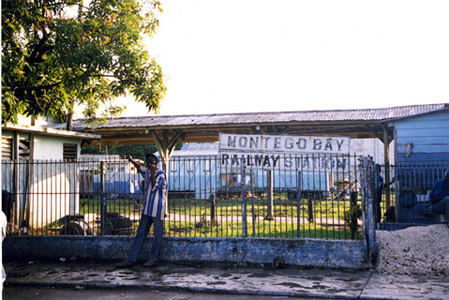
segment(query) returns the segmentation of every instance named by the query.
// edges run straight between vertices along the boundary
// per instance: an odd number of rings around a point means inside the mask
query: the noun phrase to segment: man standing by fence
[[[444,214],[446,222],[449,220],[449,170],[446,170],[444,175],[445,175],[443,179],[436,182],[429,195],[429,199],[431,204],[432,213],[437,214]]]
[[[167,182],[166,173],[157,167],[158,159],[154,154],[146,154],[145,159],[146,166],[143,167],[130,156],[129,161],[135,166],[140,174],[145,177],[144,186],[144,203],[140,223],[129,254],[128,259],[126,259],[116,265],[119,268],[129,267],[137,264],[138,259],[147,235],[152,224],[154,224],[154,239],[149,260],[143,265],[147,267],[153,267],[158,265],[163,232],[163,221],[166,215],[167,201]]]

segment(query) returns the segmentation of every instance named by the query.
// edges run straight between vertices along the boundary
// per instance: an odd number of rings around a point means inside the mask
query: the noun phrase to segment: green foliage
[[[124,108],[113,105],[115,97],[128,94],[132,94],[138,102],[143,102],[149,110],[158,111],[160,102],[166,90],[160,66],[150,57],[144,47],[143,36],[153,34],[158,24],[156,14],[162,11],[158,1],[144,0],[96,0],[86,1],[87,6],[82,6],[83,1],[71,0],[2,0],[2,123],[17,123],[18,115],[33,116],[50,116],[63,120],[67,113],[73,112],[74,105],[79,104],[85,106],[84,115],[88,123],[97,122],[121,113]],[[109,105],[105,115],[96,115],[101,104]]]
[[[361,219],[362,215],[362,211],[359,204],[355,206],[351,206],[344,214],[344,223],[352,228],[352,226],[356,226],[356,224],[354,224],[353,225],[353,220],[356,223],[357,221],[355,220]]]

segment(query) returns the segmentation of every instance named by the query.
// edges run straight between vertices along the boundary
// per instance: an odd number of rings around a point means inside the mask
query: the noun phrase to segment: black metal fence
[[[272,155],[263,157],[173,156],[167,166],[168,186],[168,214],[165,221],[165,235],[188,237],[239,237],[361,239],[362,207],[359,162],[358,156],[313,155],[291,156]],[[96,160],[91,158],[75,161],[2,161],[2,184],[3,208],[9,218],[8,234],[49,235],[134,235],[140,219],[143,195],[143,179],[129,162],[123,159]]]
[[[443,179],[445,170],[449,170],[449,165],[445,164],[426,164],[406,164],[385,166],[380,164],[376,169],[376,212],[377,222],[395,224],[403,226],[414,225],[434,224],[441,221],[431,211],[429,199],[429,193],[437,180]],[[384,179],[389,177],[389,181]]]

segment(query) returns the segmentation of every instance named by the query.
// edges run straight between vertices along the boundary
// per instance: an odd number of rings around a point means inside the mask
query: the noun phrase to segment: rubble
[[[437,224],[433,225],[410,227],[405,229],[393,231],[377,231],[377,243],[379,254],[376,269],[377,272],[385,274],[415,275],[436,276],[449,276],[449,228],[447,224]]]

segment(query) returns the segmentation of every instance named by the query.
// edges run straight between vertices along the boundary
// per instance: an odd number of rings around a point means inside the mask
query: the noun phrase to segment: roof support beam
[[[365,124],[365,127],[375,135],[379,140],[384,141],[383,129],[382,132],[377,131],[374,129],[369,125]]]
[[[162,137],[158,136],[156,132],[152,130],[152,135],[158,149],[159,154],[161,158],[163,166],[163,168],[167,173],[167,169],[170,157],[174,150],[176,145],[179,141],[184,139],[185,132],[181,130],[176,132],[173,137],[169,137],[169,130],[162,130]]]

